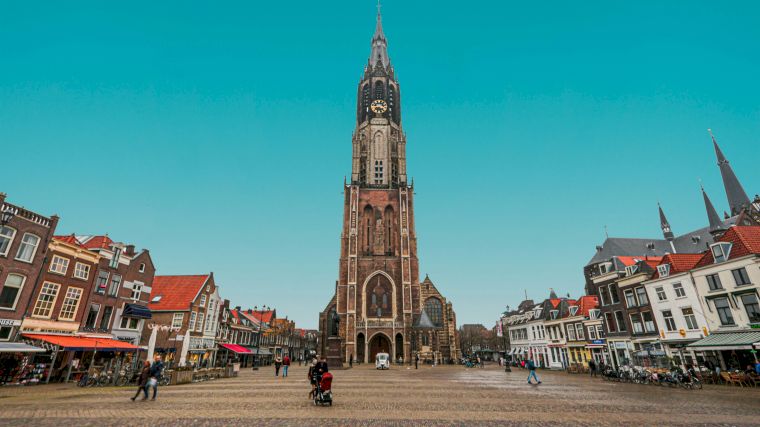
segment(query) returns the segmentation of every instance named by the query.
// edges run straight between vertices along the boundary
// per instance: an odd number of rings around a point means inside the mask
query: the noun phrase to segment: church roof
[[[730,209],[730,215],[737,215],[744,208],[750,206],[750,200],[734,172],[728,161],[719,147],[715,138],[711,131],[710,132],[717,159]]]

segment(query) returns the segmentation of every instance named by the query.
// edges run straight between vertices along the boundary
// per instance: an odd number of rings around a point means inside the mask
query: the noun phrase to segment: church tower
[[[320,328],[322,336],[322,352],[327,353],[329,363],[336,365],[353,360],[360,362],[374,362],[375,353],[387,352],[393,361],[411,361],[412,354],[420,351],[416,343],[422,344],[414,325],[422,314],[423,306],[429,303],[439,329],[423,341],[446,349],[446,355],[437,349],[437,357],[457,357],[455,317],[451,305],[429,284],[422,300],[414,222],[413,187],[408,183],[406,163],[406,140],[401,123],[401,99],[400,88],[388,51],[388,43],[383,30],[379,7],[369,56],[357,92],[356,123],[352,138],[351,182],[344,183],[344,210],[338,280],[335,285],[335,295],[320,316]]]

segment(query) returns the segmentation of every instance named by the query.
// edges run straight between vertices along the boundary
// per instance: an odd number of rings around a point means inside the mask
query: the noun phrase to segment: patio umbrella
[[[189,349],[190,335],[190,331],[188,330],[185,335],[183,339],[182,349],[181,352],[179,366],[184,366],[186,362],[186,357]]]
[[[147,354],[147,360],[149,361],[153,359],[153,358],[157,336],[158,329],[157,325],[153,325],[151,329],[152,329],[152,331],[149,340]]]

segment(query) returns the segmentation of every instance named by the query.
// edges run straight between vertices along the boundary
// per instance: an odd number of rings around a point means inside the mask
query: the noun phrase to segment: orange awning
[[[104,351],[138,351],[140,348],[129,343],[112,339],[104,338],[92,338],[75,336],[36,334],[22,334],[25,338],[42,341],[56,345],[66,350],[79,351],[93,350]]]

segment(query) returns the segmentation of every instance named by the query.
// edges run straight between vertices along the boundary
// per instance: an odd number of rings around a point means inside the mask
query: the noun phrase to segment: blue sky
[[[214,271],[224,296],[240,306],[272,305],[304,327],[316,327],[317,313],[328,303],[337,277],[343,177],[349,173],[356,87],[368,55],[375,16],[374,1],[321,2],[75,2],[5,3],[0,14],[0,190],[9,193],[9,201],[62,217],[59,232],[101,233],[151,249],[160,274],[189,274]],[[417,230],[421,268],[453,302],[460,323],[492,323],[507,304],[515,307],[526,289],[532,299],[545,298],[550,287],[577,297],[583,290],[582,268],[604,237],[605,224],[611,236],[660,236],[656,202],[661,201],[676,234],[707,224],[697,181],[701,179],[719,211],[727,207],[707,128],[711,127],[749,194],[759,192],[760,103],[760,31],[758,2],[459,2],[386,0],[382,9],[390,54],[401,84],[410,173],[415,179]]]

